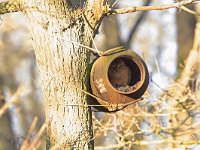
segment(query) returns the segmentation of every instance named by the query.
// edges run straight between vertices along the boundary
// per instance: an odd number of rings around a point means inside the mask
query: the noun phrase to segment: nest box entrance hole
[[[141,73],[139,68],[135,61],[130,57],[126,56],[122,56],[117,58],[112,61],[108,69],[108,78],[110,82],[115,89],[119,89],[119,87],[133,86],[137,84],[140,80],[141,82]],[[125,91],[123,90],[123,92],[127,92]]]

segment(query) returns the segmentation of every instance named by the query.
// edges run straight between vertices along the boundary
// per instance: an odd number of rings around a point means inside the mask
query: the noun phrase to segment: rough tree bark
[[[84,9],[75,8],[72,4],[63,0],[18,0],[18,6],[27,20],[33,42],[34,49],[36,56],[36,60],[42,80],[42,84],[43,96],[45,100],[45,107],[47,130],[47,134],[49,138],[49,147],[53,147],[57,149],[93,149],[92,134],[92,128],[91,111],[89,107],[87,107],[87,96],[80,89],[86,90],[87,66],[89,62],[90,53],[86,48],[76,45],[76,43],[80,43],[86,46],[91,46],[92,37],[94,36],[94,32],[103,14],[102,9],[103,4],[102,0],[88,0],[85,5]]]

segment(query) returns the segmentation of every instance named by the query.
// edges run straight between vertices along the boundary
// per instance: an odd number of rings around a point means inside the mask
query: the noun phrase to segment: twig
[[[100,57],[103,53],[104,52],[97,50],[99,49],[90,48],[92,47],[86,46],[84,45],[74,41],[69,41],[69,40],[67,41],[78,46],[80,46],[85,48],[89,50],[93,53],[98,54]]]
[[[86,46],[82,44],[78,43],[80,42],[72,41],[69,40],[67,41],[73,44],[75,44],[75,46],[78,46],[83,47],[95,54],[97,54],[99,56],[105,56],[114,54],[120,52],[127,50],[126,49],[125,50],[123,46],[121,46],[109,49],[105,51],[104,52],[97,49],[92,48],[88,46]]]
[[[198,13],[192,10],[191,10],[188,8],[184,6],[181,6],[181,9],[184,10],[184,11],[194,15],[200,15]]]
[[[112,5],[111,7],[114,8],[112,7],[117,7],[118,3],[119,5],[119,0],[116,0]]]
[[[46,128],[46,124],[44,123],[38,132],[35,138],[31,144],[28,149],[34,149],[35,146],[36,148],[36,146],[39,141],[39,139],[45,130]]]
[[[38,117],[34,117],[34,118],[30,127],[27,135],[23,142],[21,147],[20,150],[26,150],[29,146],[29,142],[31,135],[33,132],[36,126],[38,119]]]
[[[186,112],[187,114],[187,115],[184,120],[180,123],[178,127],[174,129],[173,133],[170,134],[175,135],[176,134],[179,129],[180,131],[180,127],[185,124],[186,121],[191,117],[191,113],[187,108],[181,101],[180,103],[180,100],[176,98],[171,94],[170,94],[168,90],[165,90],[162,88],[156,83],[152,80],[152,81],[156,86],[170,97],[177,101],[178,104],[182,106],[183,110],[184,108]]]
[[[0,117],[6,112],[7,112],[8,109],[14,104],[18,101],[19,97],[22,93],[22,86],[20,86],[17,90],[15,94],[13,95],[12,95],[11,99],[0,108]]]
[[[181,105],[183,109],[185,109],[187,113],[188,116],[186,118],[189,116],[190,116],[190,112],[189,111],[183,103],[179,101],[180,100],[176,98],[171,94],[170,94],[168,90],[165,90],[158,85],[157,83],[152,80],[152,83],[157,86],[160,90],[167,94],[168,96],[172,98],[176,101],[177,101],[177,103]]]
[[[90,31],[90,25],[88,21],[87,20],[87,19],[83,13],[83,18],[85,21],[87,25],[87,30],[90,37],[93,43],[94,47],[97,52],[97,53],[101,53],[100,52],[97,47],[93,38],[93,36],[91,32]]]
[[[128,141],[124,143],[111,145],[104,147],[100,147],[102,146],[95,147],[95,150],[103,150],[101,149],[106,150],[113,149],[114,147],[114,149],[122,147],[127,144],[138,145],[149,145],[147,146],[152,145],[165,144],[169,143],[181,145],[183,146],[188,145],[193,145],[200,144],[200,140],[177,140],[163,139],[163,140],[147,141],[148,140],[144,141]]]
[[[104,15],[108,16],[109,15],[120,14],[131,13],[139,11],[143,11],[158,10],[162,10],[174,8],[183,9],[183,10],[196,15],[200,15],[198,13],[194,12],[191,10],[189,12],[189,9],[182,6],[184,6],[188,4],[194,3],[195,1],[195,3],[198,1],[194,0],[185,0],[183,1],[178,2],[171,4],[164,5],[152,6],[143,6],[139,7],[135,6],[135,7],[126,8],[114,9],[106,6],[105,8],[104,6]]]
[[[70,84],[69,83],[62,79],[56,77],[52,77],[55,78],[65,83],[69,84],[69,86],[70,86],[82,92],[87,95],[91,96],[91,97],[101,101],[106,101],[104,100],[103,100],[100,98],[80,88],[74,85]],[[134,100],[128,103],[122,104],[124,103],[120,104],[113,104],[114,105],[118,107],[116,108],[118,109],[114,110],[114,112],[117,111],[121,110],[128,106],[136,103],[142,100],[142,98],[139,99],[135,100]],[[105,107],[112,106],[112,104],[106,104],[104,106],[103,104],[97,105],[93,105],[85,104],[87,105],[73,104],[65,104],[63,105],[70,106],[84,107],[88,108],[87,107],[93,106],[98,107],[103,107],[101,106]],[[111,110],[110,112],[112,112]]]

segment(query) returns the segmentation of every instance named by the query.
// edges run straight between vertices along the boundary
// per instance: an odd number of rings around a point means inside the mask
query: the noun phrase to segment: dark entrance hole
[[[113,60],[110,65],[108,71],[108,78],[113,87],[118,90],[122,92],[129,92],[135,89],[136,87],[134,86],[138,85],[139,81],[141,81],[141,74],[140,70],[138,66],[131,58],[127,56],[122,56],[124,57],[119,57]]]

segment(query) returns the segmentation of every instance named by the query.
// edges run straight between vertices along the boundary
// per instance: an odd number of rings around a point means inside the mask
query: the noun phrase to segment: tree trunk
[[[98,7],[98,4],[102,5],[101,1],[93,0],[87,2],[85,8],[87,11],[83,12],[83,10],[73,8],[72,5],[65,1],[61,0],[46,0],[42,1],[38,0],[20,0],[20,7],[27,20],[33,42],[33,46],[35,51],[37,63],[42,80],[42,88],[45,101],[45,107],[47,130],[49,141],[49,146],[58,149],[93,149],[92,134],[92,126],[91,111],[89,107],[87,107],[87,96],[80,89],[86,90],[87,66],[89,62],[90,53],[87,49],[76,44],[77,42],[86,46],[91,46],[91,36],[93,36],[96,25],[100,19],[102,12],[95,14],[92,7]],[[97,5],[93,5],[95,2]],[[85,15],[81,14],[85,13]]]
[[[195,17],[192,15],[186,12],[182,11],[181,13],[177,13],[176,16],[177,16],[177,20],[178,40],[177,39],[178,45],[178,65],[179,73],[178,71],[179,76],[180,76],[183,70],[183,66],[180,65],[184,65],[184,62],[188,55],[193,44],[194,38],[194,30],[196,22],[195,21]],[[188,7],[193,10],[194,9],[193,6]]]
[[[197,90],[196,92],[198,92],[198,87],[197,86],[199,81],[200,67],[200,62],[199,58],[200,52],[200,24],[199,26],[200,21],[200,17],[198,16],[196,16],[196,25],[194,33],[195,33],[194,38],[193,46],[192,49],[191,49],[186,62],[185,67],[182,74],[181,73],[180,82],[182,82],[183,86],[188,86],[189,84],[190,89],[193,91]],[[198,3],[196,6],[196,12],[200,12],[199,8],[200,6]]]

